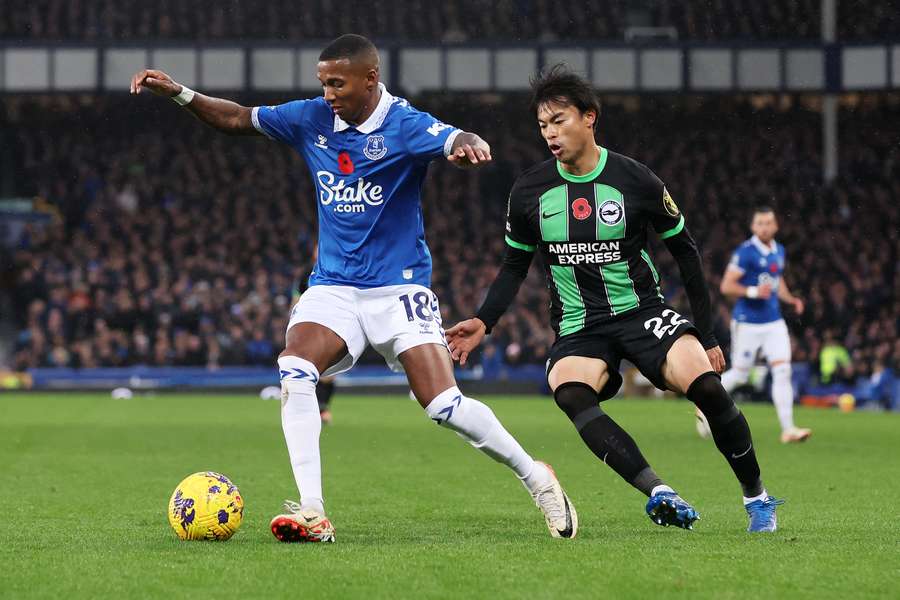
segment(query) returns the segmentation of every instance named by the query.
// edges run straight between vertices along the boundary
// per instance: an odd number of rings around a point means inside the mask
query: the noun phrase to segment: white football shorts
[[[349,354],[320,375],[329,376],[350,370],[369,344],[382,355],[390,368],[398,372],[403,371],[398,356],[407,349],[426,344],[438,344],[447,347],[437,297],[432,291],[421,285],[407,284],[366,289],[344,286],[320,285],[309,286],[292,310],[287,330],[300,322],[313,322],[331,329],[346,342]]]
[[[781,319],[768,323],[745,323],[732,320],[731,324],[732,366],[739,369],[748,370],[754,365],[757,354],[760,350],[770,365],[774,362],[791,362],[791,346],[789,334],[785,321]]]

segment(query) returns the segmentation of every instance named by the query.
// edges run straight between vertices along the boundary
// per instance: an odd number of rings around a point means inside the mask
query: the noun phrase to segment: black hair
[[[593,110],[597,117],[594,123],[595,130],[600,116],[600,102],[592,87],[588,81],[572,71],[565,64],[557,64],[547,69],[545,69],[530,79],[532,94],[530,105],[530,109],[534,114],[544,103],[553,102],[565,106],[574,106],[583,114],[589,110]]]
[[[347,59],[352,61],[359,58],[373,56],[377,59],[378,54],[375,45],[367,38],[363,36],[355,34],[345,34],[335,39],[322,50],[319,56],[320,61],[338,60]]]
[[[774,213],[774,209],[770,206],[766,205],[762,205],[755,207],[755,208],[753,212],[754,215],[760,213]]]

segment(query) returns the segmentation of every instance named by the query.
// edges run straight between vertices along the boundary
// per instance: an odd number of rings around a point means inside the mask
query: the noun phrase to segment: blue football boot
[[[776,507],[783,504],[786,501],[768,495],[765,500],[756,500],[744,506],[749,518],[748,532],[773,532],[777,529]]]
[[[675,492],[661,491],[650,497],[645,508],[649,517],[654,523],[666,527],[672,525],[685,529],[691,530],[695,521],[699,520],[700,516],[695,509]]]

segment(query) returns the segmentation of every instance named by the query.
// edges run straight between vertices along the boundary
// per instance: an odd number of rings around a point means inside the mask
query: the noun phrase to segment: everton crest
[[[378,160],[382,158],[386,155],[387,151],[383,135],[369,135],[366,139],[366,143],[363,152],[366,157],[371,160]]]

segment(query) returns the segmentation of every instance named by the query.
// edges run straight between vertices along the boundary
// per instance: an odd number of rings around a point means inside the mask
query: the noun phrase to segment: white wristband
[[[745,295],[747,298],[754,299],[758,298],[759,294],[759,290],[757,286],[748,286],[746,289]]]
[[[195,95],[194,91],[186,86],[182,85],[182,89],[180,93],[172,97],[172,100],[177,104],[181,106],[185,106],[192,101]]]

